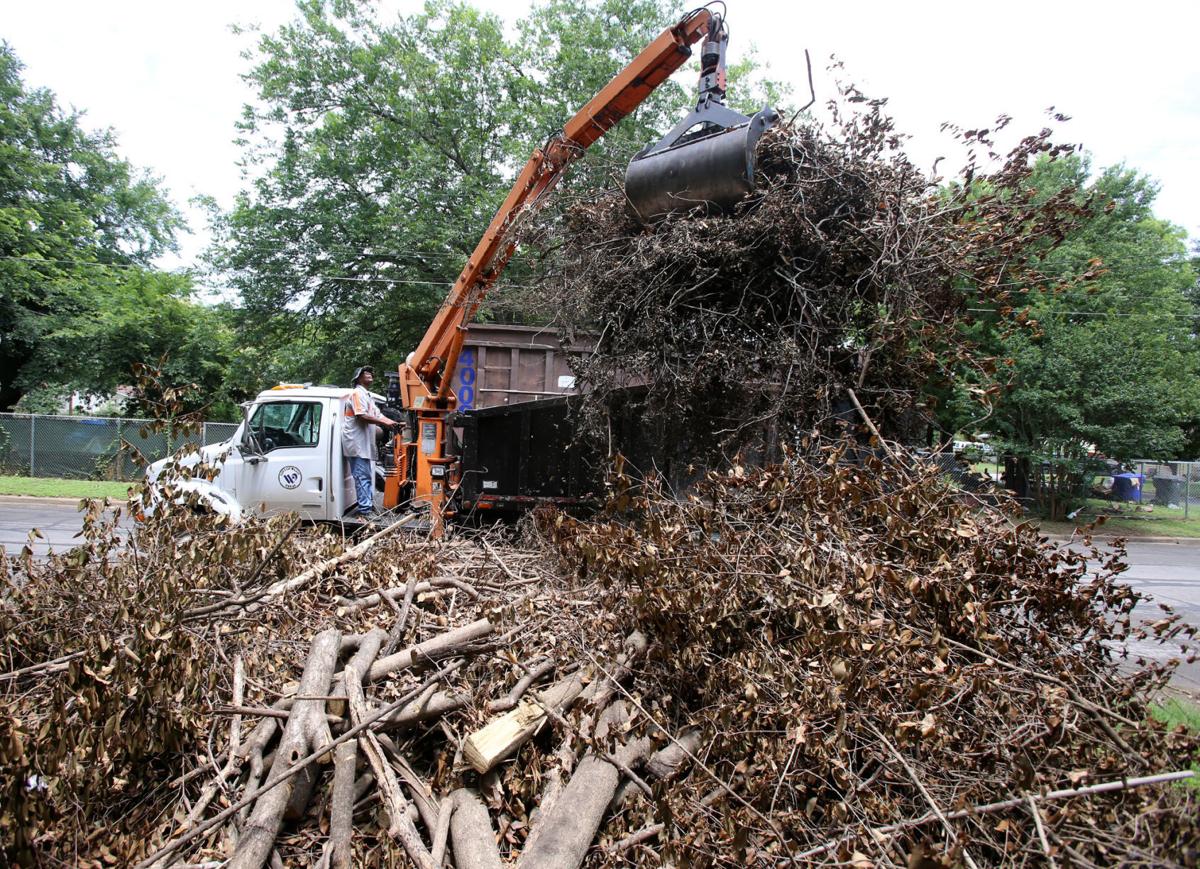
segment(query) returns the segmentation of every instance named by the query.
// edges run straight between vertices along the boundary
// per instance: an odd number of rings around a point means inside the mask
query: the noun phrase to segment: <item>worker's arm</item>
[[[389,429],[395,427],[397,423],[380,415],[371,412],[372,402],[362,397],[357,388],[351,392],[350,399],[354,417],[363,421]]]

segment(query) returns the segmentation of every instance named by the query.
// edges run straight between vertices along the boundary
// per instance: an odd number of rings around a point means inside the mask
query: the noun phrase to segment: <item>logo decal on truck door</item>
[[[295,466],[286,466],[280,470],[278,477],[279,482],[282,487],[289,490],[295,489],[299,487],[303,479],[303,475],[300,469]]]

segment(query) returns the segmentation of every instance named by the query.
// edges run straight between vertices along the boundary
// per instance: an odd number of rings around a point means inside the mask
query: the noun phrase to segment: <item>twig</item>
[[[0,681],[8,681],[41,672],[53,672],[64,669],[72,661],[81,657],[86,653],[82,651],[77,651],[52,660],[32,665],[5,673],[0,674]]]
[[[297,517],[274,545],[268,554],[256,567],[251,575],[241,587],[253,586],[265,569],[279,553],[284,545],[301,524],[301,518]]]
[[[301,523],[301,519],[297,518],[279,538],[265,558],[258,564],[246,582],[241,584],[242,587],[253,586],[267,566],[278,554],[282,548]],[[247,599],[240,596],[237,600],[232,601],[228,599],[212,604],[186,611],[181,618],[190,619],[221,611],[232,605],[237,604],[239,600]]]
[[[808,49],[804,50],[806,62],[808,83],[810,87],[810,101],[795,112],[788,124],[794,123],[798,116],[809,108],[816,102],[815,91],[813,81],[811,59]]]
[[[134,869],[148,869],[159,860],[216,827],[244,807],[250,805],[264,793],[276,787],[316,761],[338,745],[351,739],[374,725],[382,718],[420,694],[429,682],[440,680],[444,674],[453,668],[448,667],[435,673],[424,683],[390,704],[376,711],[361,722],[345,731],[330,744],[314,751],[277,775],[208,821],[189,832],[166,843],[155,852],[136,865]]]
[[[417,579],[415,571],[409,578],[406,585],[403,603],[398,612],[395,623],[389,633],[383,649],[380,654],[385,657],[393,653],[405,631],[409,611],[414,597],[417,584]],[[379,595],[395,605],[381,590]]]
[[[416,514],[409,514],[352,547],[335,556],[292,577],[277,582],[257,593],[186,611],[182,614],[181,619],[188,620],[219,612],[247,607],[266,602],[282,593],[296,589],[321,576],[329,570],[348,560],[358,557],[367,551],[381,539],[403,528],[407,521]]]
[[[920,826],[935,820],[954,820],[976,815],[989,814],[1020,806],[1030,798],[1040,802],[1086,796],[1190,779],[1196,775],[1194,771],[1186,770],[1141,777],[1115,780],[1081,788],[1063,789],[1037,795],[1028,795],[949,812],[940,817],[932,813],[913,819],[871,829],[868,834],[873,837],[883,836],[916,826]],[[790,860],[801,861],[833,850],[852,836],[843,836],[815,848],[792,856]]]
[[[899,462],[899,458],[887,443],[882,436],[871,419],[866,412],[856,395],[854,389],[847,389],[847,393],[862,419],[875,438],[884,449],[895,462]]]
[[[1034,821],[1036,830],[1048,864],[1051,869],[1057,869],[1057,865],[1050,851],[1050,847],[1042,821],[1040,813],[1033,795],[1028,795],[1028,805]]]
[[[868,721],[864,721],[864,726],[883,742],[893,756],[904,768],[930,807],[945,829],[951,841],[957,843],[958,839],[957,833],[937,804],[913,768],[887,737]],[[962,853],[964,862],[974,869],[978,869],[978,865],[971,856],[964,846]]]
[[[213,708],[213,714],[238,716],[243,715],[263,718],[282,719],[286,720],[290,714],[288,710],[268,707],[237,705],[222,705]],[[326,714],[326,720],[330,723],[336,723],[342,720],[341,716]],[[294,697],[289,699],[299,699]]]
[[[661,823],[655,823],[629,835],[608,847],[609,854],[617,854],[657,837],[665,830],[665,825]]]
[[[368,730],[360,741],[360,746],[371,765],[381,792],[386,798],[389,821],[388,834],[400,841],[413,863],[422,869],[434,869],[436,864],[420,837],[408,814],[409,803],[404,798],[394,771],[384,755],[383,750],[375,734]],[[362,689],[363,675],[353,662],[346,667],[344,682],[352,721],[359,723],[370,719]]]
[[[230,736],[226,763],[202,791],[188,813],[184,822],[185,829],[201,817],[219,790],[224,789],[225,781],[237,770],[241,768],[242,760],[238,757],[241,735],[241,714],[235,714],[230,724]],[[239,708],[244,698],[245,674],[243,656],[239,653],[234,660],[233,687],[233,698],[234,706]]]
[[[519,576],[513,572],[499,555],[489,541],[485,539],[482,542],[484,547],[491,557],[506,575],[518,583],[524,584],[532,581]]]
[[[1120,747],[1125,754],[1141,766],[1145,766],[1145,761],[1133,749],[1102,716],[1107,715],[1135,729],[1138,724],[1113,711],[1085,699],[1072,687],[1056,677],[1013,664],[984,651],[948,638],[943,638],[947,644],[985,657],[1007,668],[1062,688],[1076,705],[1090,713],[1104,732]]]
[[[639,776],[624,762],[614,753],[604,751],[597,754],[610,763],[620,771],[635,786],[648,798],[653,799],[653,792],[647,783]]]

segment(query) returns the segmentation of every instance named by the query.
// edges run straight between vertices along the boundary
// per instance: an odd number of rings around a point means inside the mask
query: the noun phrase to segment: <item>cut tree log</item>
[[[367,681],[375,681],[385,676],[426,662],[436,656],[442,657],[490,635],[495,627],[486,619],[481,619],[467,625],[441,634],[424,642],[378,660],[372,665],[367,675]]]
[[[367,681],[374,681],[397,672],[427,663],[435,658],[442,658],[455,654],[471,653],[473,644],[492,633],[494,629],[488,620],[482,619],[444,633],[390,656],[378,659],[371,666],[365,677]],[[272,708],[287,708],[299,690],[299,683],[291,682],[281,688],[283,698],[275,703]],[[344,681],[344,673],[340,670],[335,676],[339,685]],[[336,703],[343,698],[337,696],[332,702]]]
[[[267,747],[281,727],[280,721],[274,717],[264,717],[255,728],[240,748],[238,754],[239,758],[250,762],[251,776],[256,779],[261,779],[264,768],[264,758]],[[270,708],[276,711],[290,714],[294,701],[293,697],[286,697],[275,702]]]
[[[542,678],[555,670],[557,665],[553,659],[547,659],[534,665],[526,672],[505,697],[489,701],[486,708],[488,712],[495,713],[507,712],[514,708],[531,686]]]
[[[381,629],[375,628],[363,635],[358,648],[348,664],[354,666],[358,673],[363,673],[367,671],[378,655],[383,643],[387,637],[387,633]],[[335,675],[331,696],[339,699],[329,700],[329,708],[335,714],[345,714],[344,702],[345,690],[344,680],[345,676],[345,669]]]
[[[471,696],[467,691],[451,690],[433,692],[426,698],[419,698],[385,718],[386,726],[390,728],[400,728],[435,719],[450,712],[463,708],[470,702]]]
[[[451,838],[457,869],[504,869],[496,842],[495,833],[486,807],[477,792],[463,788],[455,791],[452,795],[454,802],[450,825]]]
[[[387,601],[398,602],[407,596],[408,588],[407,583],[405,586],[388,588],[355,598],[339,596],[335,598],[343,612],[353,612],[379,605]],[[479,597],[479,590],[463,578],[455,576],[440,576],[417,582],[413,589],[414,596],[425,595],[434,595],[445,590],[455,588],[463,591],[474,600]]]
[[[353,853],[352,843],[355,778],[358,750],[358,741],[353,739],[339,745],[335,752],[335,768],[332,795],[330,801],[330,869],[351,869]]]
[[[581,700],[594,709],[603,709],[607,707],[618,690],[618,683],[629,676],[636,661],[646,654],[648,643],[646,636],[638,631],[634,631],[624,641],[622,651],[618,656],[615,665],[592,681],[585,690]]]
[[[580,762],[554,808],[542,816],[536,838],[531,835],[532,844],[525,849],[518,864],[521,869],[577,869],[582,863],[600,826],[621,779],[621,772],[617,765],[594,753],[589,753]],[[650,753],[650,739],[643,737],[622,745],[614,752],[613,757],[621,767],[630,768],[636,765]],[[627,715],[622,701],[618,701],[608,708],[618,707],[615,712],[605,711],[600,721],[612,732],[618,732]]]
[[[171,839],[137,864],[133,869],[150,869],[188,844],[203,836],[209,835],[214,830],[247,807],[259,801],[263,795],[287,783],[300,769],[317,761],[320,753],[312,752],[288,768],[281,771],[259,786],[247,787],[245,796],[189,832]],[[380,719],[393,709],[402,706],[420,694],[423,689],[423,685],[405,694],[392,705],[384,708],[359,724],[351,727],[339,735],[331,748],[358,736],[369,728],[376,725]],[[442,679],[460,667],[462,662],[456,662],[441,668],[428,677],[425,684]]]
[[[297,821],[305,816],[317,782],[320,776],[320,766],[312,765],[300,770],[294,778],[290,795],[283,814],[283,820],[289,822]]]
[[[646,776],[663,781],[671,781],[681,773],[687,764],[700,748],[701,734],[698,729],[689,728],[663,748],[653,753],[645,763],[643,772]],[[610,813],[617,811],[638,788],[632,781],[624,780],[618,788],[610,806]]]
[[[645,765],[644,772],[650,776],[666,782],[675,778],[690,759],[701,747],[701,733],[699,729],[689,728],[681,733],[679,737],[651,755]]]
[[[441,866],[445,861],[451,820],[453,812],[454,802],[452,797],[443,797],[439,805],[439,811],[433,838],[431,853],[435,863]]]
[[[415,595],[417,583],[415,573],[410,577],[406,587],[402,606],[396,616],[395,622],[388,633],[382,653],[385,657],[393,653],[407,627],[408,615]],[[380,597],[385,600],[389,600],[392,606],[396,604],[381,592]]]
[[[402,793],[394,771],[384,755],[381,745],[373,732],[366,730],[360,738],[360,744],[373,770],[389,815],[388,834],[398,840],[418,869],[435,869],[435,864],[408,813],[409,806]],[[362,678],[352,662],[346,666],[344,681],[352,724],[359,726],[370,717],[361,686]]]
[[[577,758],[577,753],[573,746],[573,734],[563,739],[554,755],[559,764],[546,774],[546,781],[540,799],[529,817],[530,831],[523,848],[528,850],[540,835],[544,827],[540,822],[556,805],[574,768]]]
[[[535,695],[535,699],[524,700],[514,709],[494,719],[482,728],[469,735],[463,745],[463,756],[480,775],[486,773],[502,760],[513,754],[536,733],[548,718],[547,708],[561,715],[583,692],[584,686],[581,674],[575,674],[550,686],[546,690]]]
[[[357,673],[365,672],[377,655],[386,635],[381,629],[375,629],[355,638],[357,648],[347,667],[335,676],[330,692],[330,698],[344,697],[346,693],[344,681],[346,672],[352,670]],[[284,814],[284,819],[290,821],[298,820],[304,816],[320,774],[319,767],[309,767],[297,774],[292,793]],[[331,744],[333,740],[328,721],[328,716],[320,715],[318,720],[312,721],[313,742],[311,748],[317,750]],[[344,704],[339,700],[330,699],[329,708],[345,713]],[[328,755],[317,762],[327,763],[334,759]]]
[[[228,865],[229,869],[260,869],[270,858],[292,790],[293,779],[265,793],[257,800],[239,839],[238,846]],[[272,775],[283,772],[309,753],[315,739],[314,722],[319,721],[324,725],[324,700],[295,699],[291,714],[284,728],[272,767]],[[335,628],[317,633],[312,643],[298,693],[300,697],[324,697],[328,691],[336,664],[341,634]]]
[[[432,789],[416,772],[387,736],[378,733],[380,741],[391,757],[395,770],[405,785],[412,801],[416,805],[423,822],[428,829],[436,829],[440,810],[433,798]]]
[[[556,683],[468,736],[463,745],[463,756],[479,774],[486,773],[502,760],[512,755],[540,729],[548,717],[560,715],[578,699],[582,699],[593,709],[606,707],[617,689],[617,682],[630,674],[634,662],[645,653],[648,644],[643,634],[635,632],[628,636],[616,663],[608,672],[584,686],[584,676],[576,674]],[[590,732],[590,724],[584,730]]]

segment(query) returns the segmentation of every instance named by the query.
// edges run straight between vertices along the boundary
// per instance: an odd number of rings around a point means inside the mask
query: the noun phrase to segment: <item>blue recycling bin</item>
[[[1133,473],[1114,474],[1112,496],[1115,501],[1135,502],[1140,503],[1142,498],[1142,491],[1144,480],[1144,475]]]

